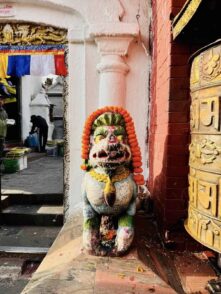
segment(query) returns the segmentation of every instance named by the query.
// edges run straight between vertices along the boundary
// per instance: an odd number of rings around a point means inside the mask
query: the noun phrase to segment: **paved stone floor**
[[[95,294],[146,294],[150,293],[163,294],[167,294],[179,293],[177,294],[194,293],[201,294],[208,293],[205,288],[208,280],[216,278],[216,274],[211,267],[204,252],[193,253],[189,252],[171,252],[162,248],[158,235],[154,220],[141,215],[137,215],[137,234],[135,242],[130,251],[126,256],[120,258],[98,257],[86,255],[82,250],[81,226],[82,220],[81,211],[72,220],[65,224],[46,257],[28,284],[21,294],[58,294],[62,293]]]
[[[53,243],[55,238],[59,232],[61,228],[59,227],[50,227],[28,226],[7,226],[5,225],[0,227],[0,248],[1,250],[1,246],[13,247],[17,246],[18,247],[39,247],[50,248]]]
[[[37,154],[34,159],[32,156],[28,162],[28,168],[15,173],[9,174],[4,174],[2,178],[2,193],[6,194],[8,193],[47,194],[59,193],[63,193],[63,157],[52,157],[44,156],[38,157],[42,154]]]

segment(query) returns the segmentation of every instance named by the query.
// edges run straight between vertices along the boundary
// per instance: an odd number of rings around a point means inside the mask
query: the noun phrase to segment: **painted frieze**
[[[67,44],[67,30],[50,26],[44,26],[27,23],[12,23],[8,24],[2,23],[0,26],[0,41],[1,45],[32,45],[55,44]]]

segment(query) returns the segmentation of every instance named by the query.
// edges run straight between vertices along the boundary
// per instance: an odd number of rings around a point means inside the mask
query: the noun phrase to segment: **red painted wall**
[[[153,0],[152,6],[153,12],[152,32],[153,36],[151,91],[151,117],[149,133],[150,175],[149,184],[149,188],[155,202],[154,206],[163,236],[169,236],[166,232],[175,230],[186,216],[188,195],[188,155],[189,133],[189,108],[190,104],[189,89],[189,69],[188,60],[190,56],[190,49],[188,45],[178,43],[172,40],[171,27],[171,19],[178,13],[186,0]]]

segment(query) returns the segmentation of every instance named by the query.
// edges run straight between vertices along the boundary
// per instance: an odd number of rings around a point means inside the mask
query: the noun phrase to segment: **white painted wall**
[[[16,11],[16,15],[2,21],[27,21],[57,26],[68,30],[69,42],[69,54],[68,59],[69,63],[68,92],[68,103],[67,116],[69,124],[69,141],[70,159],[70,164],[66,172],[67,185],[69,188],[66,202],[66,217],[71,216],[74,212],[74,208],[81,200],[81,182],[83,174],[80,170],[81,159],[80,157],[82,129],[87,116],[98,107],[99,95],[99,83],[100,77],[95,66],[101,61],[101,56],[97,49],[97,45],[93,37],[89,36],[90,28],[95,25],[102,27],[102,23],[108,28],[109,34],[114,27],[114,24],[118,24],[117,28],[121,31],[113,31],[112,36],[120,33],[124,34],[124,24],[138,25],[141,33],[140,38],[137,42],[133,41],[130,46],[127,55],[124,59],[129,68],[129,72],[126,76],[126,99],[125,104],[127,108],[131,113],[134,119],[138,137],[144,158],[144,163],[147,161],[145,157],[147,148],[145,141],[148,116],[148,104],[149,56],[147,56],[146,48],[148,44],[148,38],[150,15],[150,8],[149,1],[143,0],[101,0],[14,0]],[[28,113],[27,108],[30,103],[26,103],[34,90],[30,86],[30,77],[25,77],[22,83],[25,90],[24,101],[22,104],[22,113]],[[25,125],[23,130],[24,136],[29,126]],[[137,23],[136,15],[140,13],[139,23]],[[144,164],[145,170],[147,176],[147,168]]]
[[[30,107],[31,97],[39,92],[41,88],[41,77],[27,76],[25,76],[21,78],[21,93],[20,98],[21,98],[20,102],[21,110],[21,137],[23,141],[24,141],[26,137],[27,137],[30,131],[30,128],[32,124],[30,122],[30,115],[31,117]]]
[[[133,43],[130,47],[128,54],[127,62],[131,69],[127,77],[127,91],[126,108],[130,113],[134,120],[136,131],[142,154],[144,175],[145,179],[146,179],[148,175],[147,148],[147,137],[148,115],[148,97],[149,79],[149,75],[150,65],[147,58],[146,54],[141,46],[137,43]]]
[[[82,178],[83,174],[80,169],[81,161],[81,140],[82,130],[84,123],[86,115],[86,103],[85,94],[86,90],[85,67],[86,69],[85,60],[85,48],[84,44],[71,44],[69,47],[69,70],[68,89],[70,94],[68,98],[68,110],[67,114],[69,123],[69,131],[68,129],[69,136],[70,158],[69,183],[69,191],[70,195],[67,204],[68,208],[66,217],[71,216],[74,211],[75,207],[81,200],[81,186]],[[77,79],[73,79],[74,75],[79,77]]]

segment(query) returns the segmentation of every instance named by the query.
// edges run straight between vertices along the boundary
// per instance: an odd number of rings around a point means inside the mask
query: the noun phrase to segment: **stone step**
[[[0,216],[0,224],[9,225],[24,225],[45,226],[61,226],[63,223],[63,205],[26,205],[28,204],[19,205],[11,205],[6,208],[2,209]]]
[[[50,248],[44,247],[28,247],[10,246],[0,246],[0,254],[6,253],[9,254],[27,255],[29,256],[32,255],[46,255],[49,249]]]
[[[8,197],[8,203],[13,204],[51,204],[62,205],[63,203],[63,193],[43,194],[22,193],[7,193],[7,190],[2,193],[2,200],[6,197]]]
[[[23,289],[30,279],[32,275],[36,270],[42,261],[60,231],[61,227],[29,226],[4,226],[6,225],[0,227],[0,286],[1,284],[0,293],[15,293],[13,294],[21,293]]]
[[[48,251],[60,231],[61,227],[55,227],[49,226],[51,227],[39,226],[10,226],[2,225],[0,231],[0,255],[4,254],[8,254],[28,256],[39,255],[44,256]]]
[[[0,205],[1,209],[8,207],[10,204],[9,196],[5,195],[3,196],[1,196],[1,201]]]

